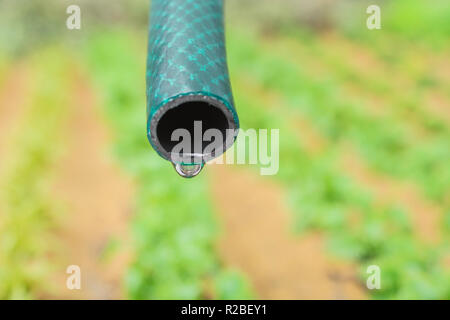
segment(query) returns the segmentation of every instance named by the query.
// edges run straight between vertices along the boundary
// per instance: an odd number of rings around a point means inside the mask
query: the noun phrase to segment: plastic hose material
[[[232,145],[239,126],[239,122],[232,95],[228,72],[224,39],[223,0],[153,0],[151,8],[147,68],[147,133],[149,141],[158,154],[165,159],[173,162],[172,151],[178,140],[173,141],[172,133],[179,128],[188,130],[193,139],[201,140],[201,154],[188,152],[182,155],[184,164],[203,164],[207,160],[218,156]],[[224,135],[221,146],[222,152],[207,154],[205,146],[209,143],[203,140],[203,133],[210,128],[218,129]],[[194,134],[194,121],[201,121],[201,136]]]

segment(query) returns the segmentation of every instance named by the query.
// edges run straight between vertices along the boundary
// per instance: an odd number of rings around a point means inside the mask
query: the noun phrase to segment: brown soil
[[[437,53],[431,52],[428,60],[432,61],[432,69],[434,73],[440,82],[448,85],[450,82],[450,62],[448,58],[450,54],[450,50],[446,50],[446,51],[438,55],[435,54]]]
[[[405,76],[403,70],[392,70],[392,67],[382,61],[377,57],[367,48],[352,42],[338,34],[332,33],[325,36],[323,40],[326,44],[332,48],[331,52],[336,53],[343,57],[353,57],[347,61],[352,69],[365,77],[370,78],[384,79],[389,78],[389,83],[392,84],[396,95],[415,91],[417,85],[414,80]],[[418,47],[404,55],[405,64],[409,64],[416,74],[429,74],[435,76],[438,81],[443,84],[447,83],[450,78],[450,65],[445,54],[439,54],[420,47]],[[444,89],[436,90],[431,88],[425,98],[425,102],[421,107],[433,117],[442,121],[449,122],[448,97],[443,94]],[[390,96],[372,96],[371,99],[375,101],[378,108],[389,106]],[[420,122],[420,117],[413,118],[409,117],[408,122]],[[360,91],[370,99],[371,92]]]
[[[8,144],[12,135],[17,128],[24,110],[29,101],[30,83],[25,65],[16,65],[18,66],[11,67],[7,74],[5,82],[0,91],[0,165],[2,165],[1,159],[5,159],[9,146]]]
[[[353,82],[346,82],[341,84],[342,92],[343,96],[349,98],[353,101],[355,101],[355,105],[362,108],[362,110],[371,115],[378,117],[388,116],[389,103],[388,99],[370,91],[362,89],[360,85]]]
[[[296,136],[301,143],[309,154],[315,155],[319,154],[325,150],[328,146],[328,142],[316,128],[305,118],[298,115],[293,118],[290,123],[290,126],[294,129]]]
[[[413,224],[418,235],[423,239],[428,242],[434,243],[439,241],[441,237],[440,230],[440,224],[442,213],[438,206],[424,198],[420,190],[411,183],[402,182],[369,169],[359,155],[349,146],[344,146],[345,154],[342,160],[342,166],[343,170],[358,182],[372,191],[374,195],[380,204],[397,203],[405,208],[410,213]],[[300,114],[290,115],[291,120],[290,124],[293,129],[298,128],[296,131],[301,144],[305,146],[308,153],[314,154],[327,148],[327,142],[315,128],[309,124],[307,119],[302,118]],[[282,98],[272,91],[262,90],[256,85],[251,85],[250,90],[255,93],[253,96],[263,96],[265,102],[282,109],[286,110]],[[418,136],[424,136],[424,132],[417,130]],[[246,83],[252,83],[248,79]]]
[[[357,104],[367,112],[375,116],[385,116],[394,110],[397,102],[403,99],[402,93],[415,91],[417,84],[409,78],[404,76],[403,69],[393,73],[391,67],[375,55],[369,49],[350,41],[344,37],[335,33],[326,33],[321,40],[322,45],[330,49],[324,56],[335,60],[338,56],[342,59],[351,72],[356,73],[365,80],[390,78],[391,90],[381,94],[377,94],[361,86],[360,82],[348,81],[341,81],[339,86],[344,96],[356,99]],[[327,58],[318,59],[313,52],[309,52],[307,47],[293,39],[285,38],[274,50],[307,72],[309,77],[316,79],[335,77],[336,68],[332,65],[331,72]],[[445,59],[437,59],[427,51],[423,50],[414,56],[407,56],[413,66],[415,61],[420,61],[421,66],[417,72],[424,73],[428,70],[438,70],[439,74],[435,76],[443,83],[447,83],[443,79],[448,78],[450,74]],[[422,109],[436,119],[448,122],[448,98],[442,94],[443,89],[435,94],[434,89],[426,95]],[[412,128],[412,134],[416,134],[420,137],[426,135],[426,130],[424,130],[421,117],[415,113],[407,113],[403,112],[402,116],[406,125]],[[296,59],[292,61],[292,52],[295,52]],[[268,43],[264,45],[273,47],[273,43]]]
[[[450,124],[450,99],[441,92],[437,90],[429,90],[425,97],[425,103],[424,107],[431,111],[439,119],[444,120]]]
[[[414,85],[411,80],[399,73],[393,73],[392,68],[373,53],[370,49],[351,41],[338,33],[332,32],[323,35],[322,41],[324,46],[328,48],[331,55],[343,58],[353,72],[356,72],[365,78],[370,78],[385,79],[389,76],[390,83],[394,84],[397,90],[406,89],[414,87]]]
[[[264,299],[363,299],[367,298],[365,291],[357,279],[355,266],[329,258],[325,253],[324,237],[318,233],[296,236],[289,230],[291,214],[284,204],[283,193],[279,186],[243,169],[237,169],[222,165],[211,165],[206,168],[211,174],[213,198],[219,212],[223,231],[219,245],[220,252],[226,264],[243,272],[249,279],[259,298]]]
[[[372,192],[379,204],[397,203],[408,211],[411,215],[412,223],[415,231],[422,240],[432,243],[436,243],[440,241],[441,237],[440,231],[441,211],[437,206],[423,197],[415,185],[410,183],[402,182],[376,172],[367,167],[357,153],[353,151],[349,146],[341,161],[343,168],[359,183]]]
[[[89,86],[87,79],[78,75],[73,92],[73,102],[70,106],[68,136],[65,155],[56,169],[57,173],[55,192],[66,205],[66,215],[62,219],[62,225],[58,233],[63,253],[60,259],[61,269],[58,273],[58,289],[56,294],[59,298],[76,299],[117,299],[123,297],[122,279],[126,267],[130,259],[130,253],[128,230],[132,191],[131,182],[124,177],[108,155],[108,133],[96,108],[98,104]],[[66,285],[66,268],[70,265],[78,265],[81,269],[81,290],[67,290]],[[110,257],[105,250],[111,246],[112,241],[119,243],[119,247]]]

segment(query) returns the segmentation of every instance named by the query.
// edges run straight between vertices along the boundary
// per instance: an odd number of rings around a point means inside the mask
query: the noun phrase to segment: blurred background
[[[280,129],[280,170],[276,176],[260,176],[258,166],[209,165],[198,178],[187,181],[177,176],[172,167],[152,150],[145,135],[145,69],[149,2],[136,0],[60,1],[0,0],[0,299],[248,299],[450,299],[450,2],[445,0],[319,0],[226,0],[227,48],[232,85],[242,128]],[[81,6],[81,30],[66,29],[67,7],[73,3]],[[381,30],[368,30],[366,8],[373,3],[381,7]],[[81,267],[81,290],[68,290],[66,284],[68,265]],[[381,271],[381,289],[367,289],[367,267],[375,264]]]

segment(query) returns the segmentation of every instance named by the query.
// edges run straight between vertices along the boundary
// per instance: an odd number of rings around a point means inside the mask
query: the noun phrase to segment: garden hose
[[[234,105],[229,78],[225,50],[223,0],[153,0],[151,5],[146,82],[147,98],[147,136],[152,146],[161,157],[172,162],[180,176],[191,177],[199,173],[205,162],[217,157],[233,144],[239,128],[239,121]],[[219,144],[221,148],[208,148],[208,138],[203,138],[208,129],[219,130],[222,138],[214,143]],[[174,134],[178,128],[190,134],[190,148],[177,149],[176,145],[181,141]]]

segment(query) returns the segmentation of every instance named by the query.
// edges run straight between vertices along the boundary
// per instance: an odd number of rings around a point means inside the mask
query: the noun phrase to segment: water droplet
[[[198,175],[202,169],[204,165],[203,164],[185,165],[177,163],[178,164],[173,163],[175,169],[179,175],[185,178],[190,178],[194,177]]]

